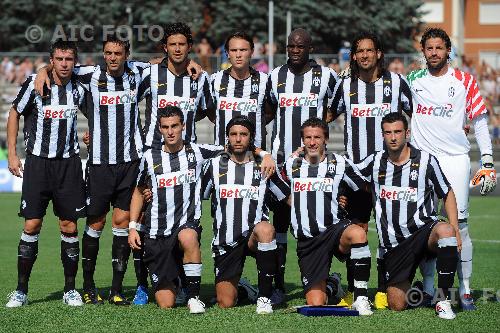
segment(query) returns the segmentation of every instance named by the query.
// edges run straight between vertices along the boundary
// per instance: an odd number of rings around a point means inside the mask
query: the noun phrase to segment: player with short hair
[[[372,315],[367,295],[367,289],[370,272],[371,258],[366,233],[361,227],[343,218],[343,214],[339,208],[338,196],[340,183],[344,182],[354,190],[364,188],[366,184],[362,176],[348,159],[340,155],[326,151],[326,145],[329,135],[328,125],[325,121],[317,118],[310,118],[302,124],[300,130],[304,148],[304,156],[291,156],[286,162],[282,172],[284,178],[291,185],[291,208],[292,216],[291,223],[293,236],[297,239],[297,252],[302,282],[305,292],[306,301],[308,305],[324,305],[327,301],[327,280],[333,256],[342,261],[349,257],[353,263],[354,287],[354,295],[355,301],[351,306],[362,315]]]
[[[61,259],[64,270],[65,281],[63,303],[72,306],[83,306],[82,298],[75,288],[75,278],[78,270],[79,250],[77,219],[85,216],[85,190],[77,133],[77,113],[84,103],[84,90],[78,83],[72,72],[78,57],[76,43],[58,39],[52,44],[50,52],[50,61],[52,68],[49,74],[51,90],[47,97],[36,96],[34,86],[34,75],[30,76],[23,84],[10,110],[7,126],[8,154],[9,171],[15,176],[24,178],[19,216],[26,218],[18,249],[18,284],[16,289],[9,297],[6,307],[18,307],[28,304],[28,284],[31,272],[38,253],[38,239],[48,204],[52,200],[55,215],[59,218],[59,223],[61,234]],[[27,155],[24,168],[16,152],[16,145],[19,126],[19,120],[22,115],[25,119],[24,130]]]
[[[272,155],[280,167],[286,160],[301,144],[300,127],[304,121],[312,117],[323,119],[327,116],[328,99],[332,97],[337,78],[336,72],[327,67],[321,66],[309,58],[313,49],[311,35],[305,29],[295,29],[288,37],[287,52],[289,61],[284,65],[273,69],[269,76],[266,95],[267,100],[271,105],[270,111],[267,115],[267,121],[274,120],[272,138]],[[284,279],[287,244],[287,233],[290,222],[290,207],[283,203],[273,203],[274,219],[273,223],[276,231],[276,238],[278,246],[279,266],[279,271],[275,279],[275,292],[272,298],[273,303],[280,303],[284,301]]]
[[[256,313],[265,314],[273,312],[270,298],[273,292],[272,285],[274,276],[277,270],[277,248],[274,228],[269,222],[269,212],[264,200],[267,189],[271,189],[278,199],[285,199],[289,187],[277,176],[273,176],[269,181],[262,175],[260,170],[261,158],[254,158],[251,153],[254,149],[255,125],[247,116],[237,115],[229,121],[224,132],[226,133],[228,154],[223,154],[210,160],[205,169],[203,185],[205,198],[211,195],[214,237],[212,242],[217,300],[219,306],[223,308],[233,307],[236,303],[238,298],[238,282],[242,274],[246,256],[255,256],[258,270],[258,296]]]
[[[472,244],[468,229],[470,160],[468,155],[470,145],[463,127],[467,120],[473,123],[475,137],[481,153],[481,167],[473,179],[474,184],[481,184],[481,194],[485,195],[496,188],[496,172],[493,164],[492,147],[488,129],[487,110],[474,77],[468,73],[450,67],[448,61],[451,50],[451,40],[443,29],[430,28],[423,35],[421,41],[422,51],[427,63],[427,68],[410,73],[408,77],[413,97],[414,113],[411,124],[412,132],[412,144],[417,148],[430,153],[437,158],[456,195],[460,233],[463,242],[458,268],[460,303],[463,310],[476,310],[470,288],[470,278],[472,274]],[[423,264],[424,289],[431,299],[434,292],[434,264]]]
[[[397,113],[390,113],[382,119],[381,127],[386,149],[369,156],[357,165],[362,173],[371,183],[371,189],[375,210],[377,231],[380,244],[387,249],[384,259],[389,309],[400,311],[406,308],[408,300],[408,291],[420,261],[424,258],[437,257],[438,279],[439,292],[437,297],[436,312],[441,319],[454,319],[455,315],[452,309],[449,294],[453,284],[461,242],[458,227],[457,207],[454,192],[444,174],[436,157],[427,152],[418,149],[407,143],[410,133],[405,115]],[[439,222],[433,200],[434,193],[444,201],[444,206],[449,218],[449,223]]]
[[[254,43],[252,38],[245,32],[238,31],[233,33],[227,37],[224,45],[231,67],[225,70],[220,71],[211,75],[210,81],[210,85],[213,102],[213,108],[207,111],[207,115],[211,121],[215,124],[214,134],[215,140],[215,144],[220,144],[226,140],[226,127],[230,120],[235,117],[241,115],[247,116],[253,123],[256,129],[255,140],[255,146],[265,148],[265,127],[266,123],[264,99],[268,77],[266,73],[260,72],[251,67],[250,63],[254,49]]]
[[[340,79],[337,83],[334,95],[329,106],[329,122],[345,112],[344,140],[347,157],[357,164],[366,157],[385,148],[380,125],[383,116],[391,112],[404,112],[410,116],[412,112],[411,94],[408,84],[400,74],[390,72],[385,68],[383,47],[379,37],[370,32],[360,32],[351,43],[350,64],[350,74]],[[355,192],[346,187],[346,193],[349,203],[347,207],[348,217],[353,223],[360,224],[367,232],[369,222],[373,207],[370,193],[360,190]],[[383,272],[383,256],[385,249],[379,246],[377,253],[378,286],[374,304],[376,309],[383,309],[387,307],[387,298]],[[350,262],[347,260],[348,293],[344,296],[342,305],[350,305],[352,301],[352,292],[354,288],[354,284]]]

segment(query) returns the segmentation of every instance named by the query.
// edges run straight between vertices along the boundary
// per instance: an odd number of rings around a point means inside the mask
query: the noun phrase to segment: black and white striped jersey
[[[326,67],[322,66],[311,60],[310,63],[311,69],[307,72],[301,75],[296,75],[291,72],[287,64],[274,69],[269,76],[267,89],[266,93],[269,100],[276,112],[273,126],[272,141],[272,151],[273,157],[280,166],[302,143],[300,132],[300,128],[303,122],[312,117],[323,119],[329,98],[333,96],[334,89],[338,78],[336,73],[332,70]]]
[[[395,165],[389,161],[387,152],[381,151],[371,155],[357,165],[362,173],[371,183],[372,193],[375,209],[377,230],[380,244],[387,249],[393,248],[410,236],[427,223],[438,220],[433,198],[435,194],[440,198],[444,197],[450,189],[450,185],[442,171],[436,158],[428,153],[417,149],[410,145],[411,151],[409,161],[402,165]]]
[[[136,186],[146,186],[152,190],[152,202],[147,206],[145,214],[145,232],[151,239],[160,236],[169,236],[181,226],[187,223],[193,223],[201,217],[201,183],[203,163],[212,158],[223,151],[223,146],[205,145],[198,145],[194,143],[186,143],[180,151],[175,153],[167,153],[162,149],[155,148],[146,150],[141,160],[139,173]]]
[[[255,125],[256,130],[255,141],[255,146],[265,149],[265,125],[264,100],[268,75],[257,71],[250,66],[250,77],[244,80],[237,80],[230,75],[231,68],[212,74],[210,80],[211,92],[213,101],[216,111],[216,119],[214,133],[214,143],[222,145],[226,143],[226,134],[225,130],[227,125],[232,118],[241,115],[247,116]]]
[[[193,80],[187,72],[182,75],[178,76],[172,73],[168,68],[167,59],[159,64],[156,64],[145,70],[143,74],[143,78],[140,90],[141,99],[146,97],[146,108],[145,115],[146,121],[144,130],[145,134],[145,147],[151,147],[154,145],[161,145],[163,138],[158,128],[157,119],[158,109],[164,108],[168,106],[177,106],[183,111],[184,117],[185,129],[183,132],[183,140],[187,142],[196,142],[195,120],[198,107],[205,111],[212,102],[210,92],[209,79],[207,73],[203,71],[197,80]]]
[[[381,127],[382,117],[391,112],[405,112],[411,117],[412,109],[411,92],[407,83],[401,75],[386,70],[379,79],[371,83],[349,77],[342,78],[336,85],[334,96],[329,103],[329,109],[337,117],[340,113],[345,113],[344,136],[345,149],[350,159],[357,163],[369,155],[384,149],[384,144]]]
[[[134,161],[141,158],[143,146],[141,134],[138,104],[138,90],[143,70],[149,67],[149,63],[130,61],[125,64],[125,70],[121,77],[114,77],[108,74],[105,69],[98,66],[87,66],[75,67],[74,71],[80,81],[85,87],[87,91],[87,109],[86,113],[90,132],[89,161],[93,164],[116,164]]]
[[[222,154],[208,162],[205,169],[203,183],[204,198],[211,196],[214,238],[212,242],[213,255],[221,255],[229,248],[233,247],[245,239],[248,234],[252,232],[254,226],[261,221],[269,221],[269,211],[264,201],[266,190],[271,190],[278,200],[282,200],[289,196],[289,186],[275,173],[268,181],[262,176],[260,162],[253,160],[242,164],[236,163],[230,159],[228,154]]]
[[[310,164],[305,158],[291,156],[287,161],[282,171],[283,178],[289,182],[292,196],[291,219],[292,232],[295,238],[300,239],[310,238],[322,233],[330,226],[339,222],[342,218],[343,214],[338,205],[339,188],[342,182],[356,191],[366,185],[366,181],[349,159],[337,154],[328,152],[325,159],[317,164]]]
[[[77,114],[84,102],[84,95],[85,91],[81,85],[76,81],[74,77],[64,86],[58,86],[51,79],[51,87],[48,97],[42,97],[35,93],[34,86],[35,75],[31,75],[23,84],[16,98],[13,103],[13,106],[19,114],[24,115],[24,136],[26,147],[26,153],[46,158],[67,158],[79,154],[79,146],[76,127],[77,123]]]

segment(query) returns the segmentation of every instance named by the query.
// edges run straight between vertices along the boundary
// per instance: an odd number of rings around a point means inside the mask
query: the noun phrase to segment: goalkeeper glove
[[[496,186],[496,172],[493,165],[493,159],[492,155],[486,154],[482,155],[480,169],[476,173],[473,178],[471,182],[473,186],[481,185],[480,192],[481,195],[485,195],[495,190]]]

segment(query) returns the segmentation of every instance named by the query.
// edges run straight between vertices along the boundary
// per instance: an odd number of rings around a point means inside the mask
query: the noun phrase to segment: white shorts
[[[471,168],[469,155],[465,154],[463,155],[441,156],[436,156],[437,159],[444,174],[450,183],[455,195],[457,203],[458,215],[459,220],[468,218],[469,214],[468,207],[469,209],[469,185]],[[442,207],[442,213],[445,217],[444,207]]]

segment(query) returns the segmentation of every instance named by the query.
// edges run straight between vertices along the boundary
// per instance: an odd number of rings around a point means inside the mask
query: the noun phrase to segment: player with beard
[[[481,153],[481,167],[472,180],[474,185],[481,185],[480,194],[485,195],[494,190],[496,185],[496,172],[493,165],[492,146],[487,123],[487,111],[476,80],[471,74],[450,67],[448,63],[451,47],[450,38],[444,30],[430,27],[423,35],[421,41],[422,51],[427,63],[427,68],[410,73],[408,77],[413,97],[412,142],[414,146],[435,156],[439,162],[456,195],[460,233],[463,243],[458,264],[460,303],[463,310],[476,310],[471,293],[470,280],[472,273],[472,254],[473,250],[467,222],[469,214],[469,179],[471,170],[469,155],[470,145],[463,127],[467,120],[474,126],[474,134]],[[424,290],[431,298],[434,293],[433,285],[435,268],[433,261],[422,264],[422,274],[424,278]]]

